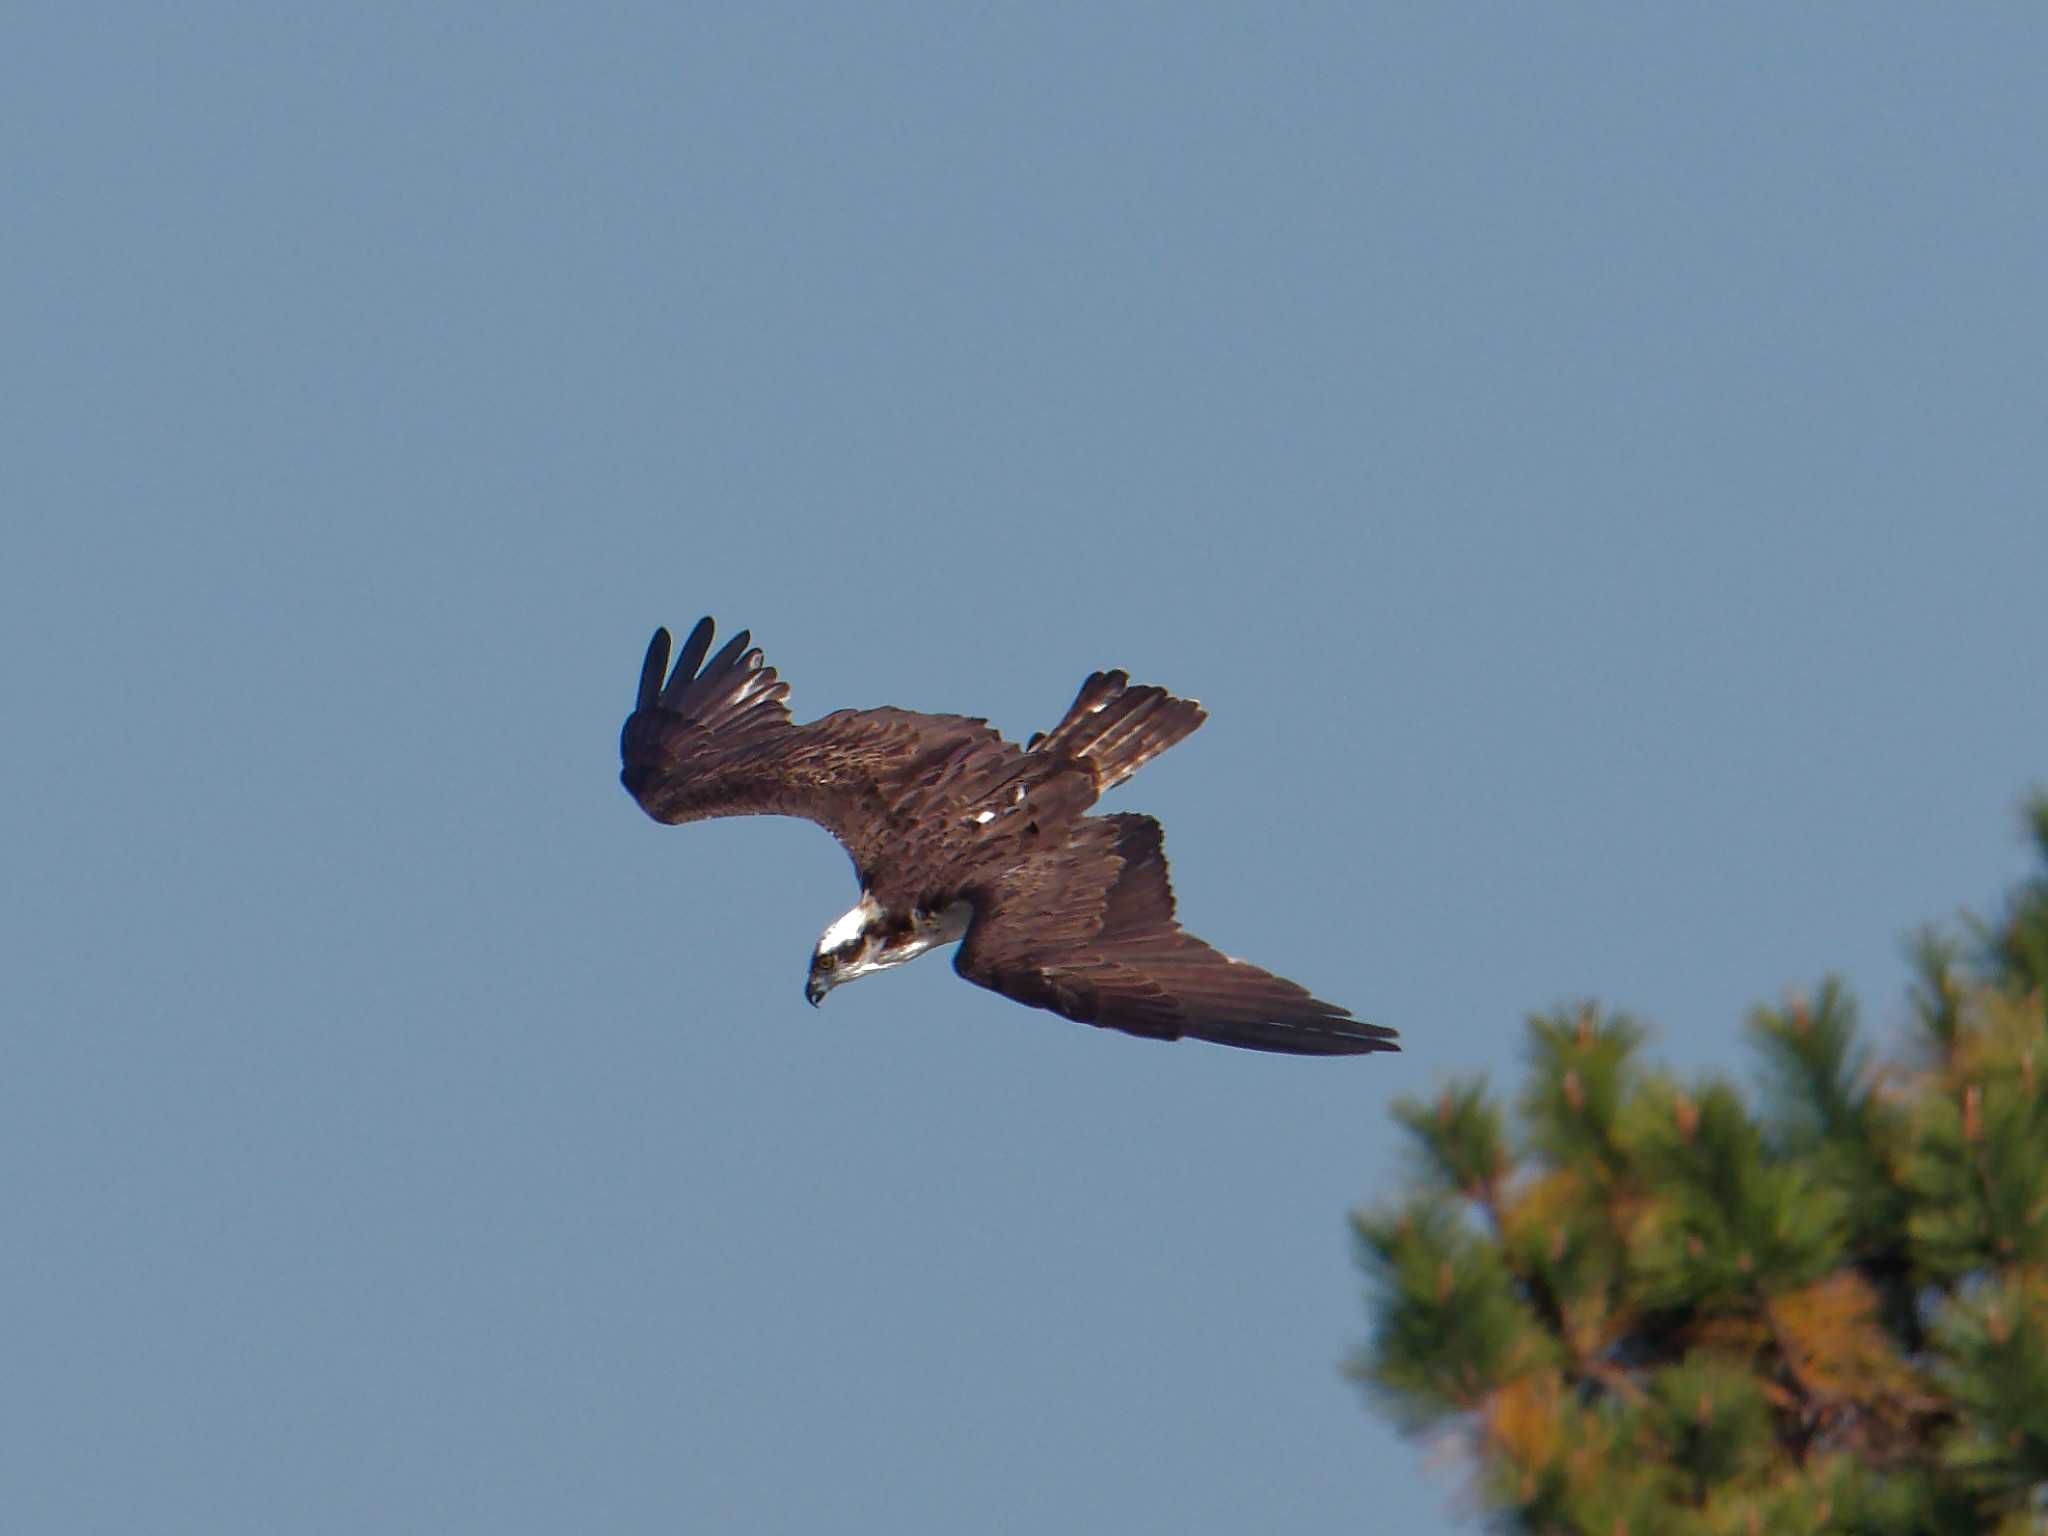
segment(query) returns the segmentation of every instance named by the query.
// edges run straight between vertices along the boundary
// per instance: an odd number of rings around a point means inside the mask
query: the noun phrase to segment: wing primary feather
[[[658,701],[670,650],[671,638],[666,627],[658,627],[652,637],[644,661],[638,688],[636,709],[642,711],[655,707]]]
[[[751,640],[750,631],[742,630],[731,638],[705,668],[706,673],[720,673],[731,667],[737,659],[749,649]]]
[[[693,681],[710,646],[714,632],[713,620],[707,615],[699,621],[685,642],[663,691],[664,697],[676,693]]]

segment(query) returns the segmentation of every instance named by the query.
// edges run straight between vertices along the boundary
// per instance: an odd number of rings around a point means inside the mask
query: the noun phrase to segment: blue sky
[[[1400,1187],[1388,1101],[1471,1071],[1514,1080],[1525,1013],[1591,995],[1645,1016],[1665,1061],[1740,1072],[1743,1010],[1837,969],[1881,1033],[1899,1022],[1903,932],[1993,899],[2027,864],[2012,808],[2047,772],[2047,29],[2037,8],[1223,7],[367,5],[30,6],[14,13],[0,83],[5,179],[4,843],[0,1489],[20,1530],[1321,1531],[1472,1523],[1456,1468],[1370,1418],[1338,1369],[1367,1329],[1343,1218]],[[856,893],[829,838],[796,822],[656,828],[617,789],[615,743],[649,630],[709,613],[756,632],[804,716],[885,701],[1045,728],[1089,669],[1113,664],[1204,700],[1211,722],[1116,797],[1162,818],[1189,927],[1402,1031],[1402,1056],[1315,1062],[1113,1038],[965,987],[939,958],[804,1006],[808,947]]]

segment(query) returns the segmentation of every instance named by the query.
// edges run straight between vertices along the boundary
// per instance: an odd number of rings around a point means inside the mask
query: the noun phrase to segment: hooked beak
[[[814,1008],[820,1005],[830,988],[820,982],[815,976],[807,980],[805,991],[805,995],[808,1001]]]

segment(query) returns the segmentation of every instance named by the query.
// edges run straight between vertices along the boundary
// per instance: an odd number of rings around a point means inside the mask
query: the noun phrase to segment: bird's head
[[[885,911],[872,897],[864,893],[860,903],[830,926],[820,938],[812,956],[806,987],[806,998],[816,1007],[831,989],[847,981],[905,964],[939,946],[959,940],[965,933],[973,910],[964,899],[935,912],[915,908],[897,915]]]
[[[865,894],[861,902],[826,929],[819,939],[810,961],[805,994],[811,1005],[818,1006],[832,988],[896,963],[883,957],[885,937],[878,908]]]

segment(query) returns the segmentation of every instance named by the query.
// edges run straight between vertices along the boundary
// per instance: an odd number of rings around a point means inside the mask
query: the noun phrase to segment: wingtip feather
[[[730,638],[704,669],[707,673],[720,673],[732,667],[738,659],[750,648],[751,640],[750,630],[742,630]]]
[[[671,647],[671,637],[666,627],[657,627],[652,637],[645,657],[638,687],[636,709],[643,711],[653,708],[658,701]]]
[[[715,626],[711,617],[705,616],[699,620],[682,646],[662,693],[666,695],[687,686],[695,677],[714,636]]]

